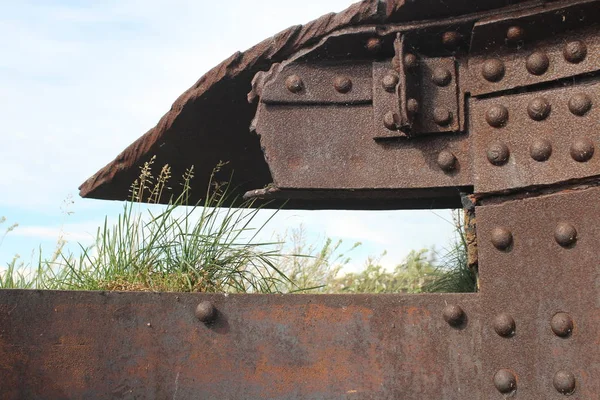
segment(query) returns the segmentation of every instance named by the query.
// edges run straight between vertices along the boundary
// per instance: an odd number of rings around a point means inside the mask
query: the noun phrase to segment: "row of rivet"
[[[547,118],[550,114],[552,107],[546,98],[542,97],[537,97],[530,101],[527,107],[528,116],[533,120],[537,121],[541,121]],[[491,126],[495,128],[501,128],[505,126],[509,118],[509,111],[505,106],[496,104],[492,106],[486,111],[485,116],[486,122]],[[567,105],[570,112],[577,116],[583,116],[592,108],[592,100],[586,93],[577,93],[570,98]]]
[[[353,84],[351,79],[345,76],[338,76],[333,80],[333,85],[336,91],[342,94],[349,93],[352,89]],[[285,83],[286,87],[289,91],[293,93],[298,94],[303,90],[305,86],[302,78],[295,74],[287,77]]]
[[[456,31],[446,31],[441,36],[441,41],[444,46],[451,49],[457,47],[462,41],[463,35]],[[375,37],[373,37],[368,39],[365,45],[366,49],[371,52],[375,53],[380,51],[382,46],[382,39]]]
[[[570,148],[570,154],[574,161],[583,163],[588,161],[594,156],[595,148],[593,141],[587,138],[579,138],[574,141]],[[494,165],[499,166],[506,164],[510,156],[510,151],[507,145],[503,142],[499,141],[495,141],[490,144],[487,150],[487,157],[489,162]],[[530,155],[532,159],[539,162],[543,162],[549,159],[552,153],[552,145],[550,141],[546,139],[536,139],[530,146]]]
[[[513,393],[517,388],[517,380],[515,374],[511,371],[507,369],[501,369],[493,377],[494,384],[498,391],[504,394]],[[570,336],[573,329],[573,320],[568,314],[561,312],[554,315],[550,323],[552,331],[559,337],[566,337]],[[567,395],[571,394],[575,391],[576,385],[576,380],[574,375],[567,371],[559,371],[554,375],[553,384],[556,390],[562,394]],[[516,324],[511,315],[504,313],[497,316],[493,323],[494,329],[498,335],[505,337],[509,337],[513,336],[516,330]],[[457,305],[447,305],[443,311],[443,319],[450,325],[454,327],[461,327],[465,324],[467,317],[463,309]]]
[[[576,40],[566,44],[563,49],[563,57],[568,63],[576,64],[584,61],[587,55],[587,46],[582,41]],[[489,82],[498,82],[502,80],[505,74],[505,67],[503,62],[499,59],[488,59],[483,63],[481,71],[482,76]],[[525,65],[528,72],[533,75],[542,75],[548,70],[550,63],[548,56],[544,53],[540,51],[536,51],[527,57]]]
[[[567,248],[572,247],[578,239],[578,234],[576,229],[572,224],[565,222],[561,222],[557,224],[554,233],[555,241],[561,246]],[[491,242],[495,248],[501,251],[508,251],[512,249],[514,239],[511,231],[504,227],[496,227],[491,232]]]

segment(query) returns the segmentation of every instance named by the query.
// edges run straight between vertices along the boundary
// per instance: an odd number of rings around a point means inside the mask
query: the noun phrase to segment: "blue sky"
[[[17,253],[27,260],[40,245],[46,255],[50,253],[61,234],[74,248],[77,241],[88,245],[105,217],[114,218],[122,208],[122,203],[80,199],[76,187],[156,123],[177,97],[209,69],[238,50],[243,50],[292,25],[309,21],[329,12],[345,9],[352,2],[345,0],[305,0],[301,2],[274,0],[232,0],[225,2],[200,0],[36,1],[4,2],[0,19],[0,48],[4,49],[0,62],[0,113],[2,117],[0,153],[0,215],[8,219],[4,226],[15,223],[20,225],[6,237],[0,248],[0,269]],[[349,244],[360,241],[364,244],[352,257],[355,268],[368,256],[388,252],[382,262],[390,267],[399,262],[410,250],[437,245],[440,249],[452,239],[453,231],[448,212],[414,211],[369,212],[327,211],[304,212],[290,210],[281,212],[263,234],[276,235],[303,224],[311,241],[318,242],[329,236]]]

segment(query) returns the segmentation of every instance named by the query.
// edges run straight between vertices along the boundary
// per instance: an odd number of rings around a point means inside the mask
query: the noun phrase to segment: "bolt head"
[[[407,101],[406,106],[406,110],[408,115],[412,117],[412,116],[416,115],[419,111],[419,104],[417,100],[413,98],[409,98]]]
[[[396,86],[397,86],[399,82],[399,78],[398,74],[394,71],[391,71],[385,75],[382,80],[382,85],[384,89],[388,92],[392,93],[396,90]]]
[[[345,76],[337,76],[334,82],[334,86],[337,92],[344,94],[350,92],[352,88],[352,83],[351,79]]]
[[[365,47],[369,52],[376,53],[380,50],[382,46],[382,42],[380,38],[374,37],[368,39],[365,45]]]
[[[574,63],[574,64],[582,62],[586,58],[587,54],[587,47],[584,42],[577,40],[578,41],[573,41],[566,44],[563,50],[563,55],[566,61],[570,63]]]
[[[481,72],[484,79],[490,82],[498,82],[503,78],[505,73],[505,69],[504,65],[502,61],[498,59],[488,59],[483,63]]]
[[[504,227],[495,227],[491,232],[491,242],[497,249],[502,251],[510,249],[513,243],[513,236],[510,230]]]
[[[385,127],[390,130],[398,130],[399,126],[399,118],[397,114],[391,111],[388,111],[384,116],[383,122]]]
[[[551,328],[555,335],[565,338],[570,336],[574,328],[574,324],[573,320],[570,315],[564,312],[559,312],[552,317],[551,324]]]
[[[450,124],[452,120],[452,114],[447,108],[443,107],[436,107],[433,111],[433,119],[436,124],[440,126],[446,126]]]
[[[511,371],[507,369],[502,369],[495,373],[493,380],[495,387],[500,393],[507,394],[513,393],[517,388],[517,380],[515,374]]]
[[[442,43],[445,47],[450,48],[454,48],[458,46],[462,40],[462,36],[459,32],[455,31],[448,31],[442,34]]]
[[[455,170],[456,166],[457,159],[453,153],[447,150],[443,150],[438,154],[437,163],[438,165],[443,171],[448,172]]]
[[[488,161],[492,164],[498,166],[504,165],[508,161],[510,154],[510,152],[506,144],[502,142],[494,142],[488,147],[487,154]]]
[[[588,138],[579,138],[573,142],[570,149],[570,153],[573,159],[578,162],[586,162],[590,160],[593,156],[595,151],[595,147],[593,141]]]
[[[507,30],[506,36],[507,40],[514,43],[514,42],[518,42],[523,40],[525,36],[525,31],[522,27],[518,26],[510,26]]]
[[[542,75],[548,70],[550,61],[548,57],[544,52],[537,51],[528,56],[526,60],[526,67],[529,72],[534,75]]]
[[[537,139],[531,144],[530,149],[530,155],[532,159],[539,162],[543,162],[549,159],[552,153],[552,145],[550,141],[546,139]]]
[[[534,120],[539,121],[546,119],[550,114],[551,110],[551,106],[547,99],[543,97],[537,97],[531,101],[528,105],[527,110],[529,117]]]
[[[515,321],[512,316],[506,313],[501,313],[494,318],[493,325],[494,329],[498,335],[507,338],[513,336],[516,330],[516,325]]]
[[[582,116],[586,114],[591,108],[592,104],[592,100],[587,94],[583,93],[577,93],[570,98],[568,102],[568,107],[571,113],[578,116]]]
[[[505,106],[501,105],[492,105],[486,112],[485,117],[486,121],[490,126],[498,128],[505,126],[509,118],[509,114],[508,110]]]
[[[559,245],[563,247],[568,248],[573,246],[577,240],[577,230],[571,223],[561,222],[556,226],[554,236],[556,241]]]
[[[440,67],[436,67],[432,72],[432,76],[431,79],[436,85],[441,87],[446,86],[451,82],[452,78],[451,72],[448,69]]]
[[[195,313],[196,317],[203,323],[208,324],[214,321],[217,314],[216,309],[213,304],[209,301],[201,301],[196,308]]]
[[[295,93],[299,93],[303,90],[304,86],[304,84],[302,80],[299,76],[294,74],[287,77],[285,83],[286,87],[290,92]]]
[[[416,55],[415,55],[411,53],[406,53],[403,60],[404,66],[408,69],[412,69],[416,67],[418,63],[418,59],[417,59]]]
[[[556,390],[560,393],[564,395],[569,395],[573,394],[576,388],[576,379],[574,375],[570,372],[564,371],[558,371],[554,376],[553,380],[553,384]]]
[[[460,306],[456,305],[449,305],[444,308],[443,313],[443,317],[446,322],[450,325],[454,327],[458,327],[462,325],[465,321],[466,315],[464,311]]]

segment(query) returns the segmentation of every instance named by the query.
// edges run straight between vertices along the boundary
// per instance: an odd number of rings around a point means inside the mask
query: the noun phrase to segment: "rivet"
[[[494,142],[488,147],[487,154],[488,161],[492,164],[498,166],[504,165],[508,161],[510,154],[510,152],[506,144],[499,142]]]
[[[452,77],[451,73],[448,69],[440,67],[436,67],[432,72],[432,76],[431,78],[434,83],[438,86],[447,86],[451,81]]]
[[[486,112],[485,117],[487,122],[490,126],[498,128],[504,126],[508,120],[509,115],[508,111],[506,107],[502,105],[492,105]]]
[[[456,305],[449,305],[444,308],[443,313],[443,317],[446,322],[453,327],[457,327],[462,325],[465,321],[466,315],[464,311],[460,306]]]
[[[513,237],[511,231],[506,228],[502,227],[497,227],[492,230],[491,235],[491,241],[494,246],[499,250],[505,250],[509,249],[513,242]]]
[[[513,42],[518,42],[523,40],[525,35],[525,31],[522,27],[518,26],[510,26],[507,30],[506,37],[508,41]]]
[[[462,35],[458,32],[454,31],[448,31],[442,34],[442,44],[447,47],[450,48],[457,47],[460,43],[462,39]]]
[[[572,246],[576,242],[577,238],[577,233],[576,229],[571,223],[561,222],[556,226],[554,236],[557,243],[561,246],[566,248]]]
[[[516,377],[513,372],[507,369],[502,369],[497,371],[493,378],[494,384],[496,388],[500,393],[507,394],[514,392],[517,388],[517,382]]]
[[[586,114],[591,108],[592,102],[589,96],[583,93],[577,93],[570,98],[568,102],[568,107],[571,113],[578,116],[582,116]]]
[[[573,320],[570,315],[564,312],[559,312],[552,317],[551,324],[551,328],[555,335],[562,337],[569,337],[573,331],[574,325]]]
[[[440,126],[445,126],[451,123],[452,119],[452,114],[447,108],[443,107],[436,107],[433,111],[433,119],[436,124]]]
[[[566,44],[563,50],[563,55],[566,61],[573,63],[579,63],[583,61],[587,55],[587,46],[582,41],[576,40],[578,41],[573,41]]]
[[[549,159],[552,153],[552,146],[550,141],[546,139],[537,139],[531,144],[530,149],[530,157],[536,161],[541,162],[545,161]]]
[[[382,80],[382,85],[384,89],[388,92],[393,93],[396,89],[396,87],[399,82],[399,78],[398,74],[394,71],[391,71],[384,76]]]
[[[551,111],[551,106],[549,102],[543,97],[537,97],[528,104],[527,111],[530,118],[534,120],[539,121],[546,119],[549,115]]]
[[[417,100],[413,98],[409,98],[407,101],[406,106],[407,113],[411,116],[412,116],[416,115],[419,111],[419,104]]]
[[[286,87],[290,92],[295,93],[299,93],[304,88],[304,84],[301,78],[297,75],[291,75],[286,79],[285,83]]]
[[[388,111],[384,116],[383,122],[385,127],[390,130],[398,130],[399,125],[398,122],[399,119],[397,114],[391,111]]]
[[[482,76],[487,80],[491,82],[498,82],[503,78],[505,71],[504,65],[502,61],[498,59],[488,59],[483,63],[482,70]]]
[[[585,138],[580,138],[575,140],[571,146],[570,153],[573,159],[578,162],[584,162],[588,161],[593,157],[595,150],[594,144],[591,139]]]
[[[516,324],[513,318],[509,314],[505,313],[501,313],[494,318],[493,325],[494,329],[499,336],[506,337],[510,337],[514,335],[516,328]]]
[[[406,53],[403,60],[404,64],[404,65],[407,69],[411,69],[416,67],[418,62],[416,55],[415,55],[411,53]]]
[[[438,166],[445,172],[450,172],[454,170],[456,166],[457,159],[453,153],[447,150],[442,150],[438,155],[437,162]]]
[[[351,79],[345,76],[337,76],[334,82],[334,86],[336,90],[340,93],[344,94],[349,92],[352,88],[352,83]]]
[[[564,395],[569,395],[573,394],[576,388],[576,380],[575,376],[571,373],[566,371],[559,371],[555,373],[553,380],[553,384],[556,390],[560,393]]]
[[[534,75],[541,75],[545,73],[548,69],[549,65],[549,60],[548,56],[544,53],[539,51],[536,51],[527,57],[526,62],[526,67],[529,72]]]
[[[373,37],[368,39],[365,46],[368,51],[374,53],[378,52],[381,49],[382,43],[380,38]]]
[[[213,304],[209,301],[201,301],[196,308],[195,313],[196,317],[202,322],[206,324],[213,322],[216,317],[217,313],[215,308]]]

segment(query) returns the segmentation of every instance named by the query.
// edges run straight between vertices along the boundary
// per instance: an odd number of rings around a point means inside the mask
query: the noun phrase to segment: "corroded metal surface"
[[[477,295],[367,296],[305,296],[215,295],[17,291],[0,291],[0,385],[3,399],[56,399],[71,398],[94,399],[286,399],[450,399],[479,398],[481,314]],[[217,314],[206,320],[207,310],[205,301],[211,301]]]
[[[502,369],[509,369],[517,378],[517,389],[514,399],[557,399],[562,397],[553,384],[557,373],[559,382],[567,374],[572,374],[576,383],[572,399],[596,399],[600,391],[600,255],[598,249],[600,226],[597,219],[600,214],[600,188],[588,188],[476,207],[481,299],[485,317],[482,322],[482,367],[484,376],[490,377]],[[483,399],[501,398],[493,387],[484,386]]]
[[[507,11],[541,5],[544,1],[496,0],[477,1],[471,0],[431,0],[415,2],[400,0],[366,0],[355,4],[339,14],[328,14],[303,26],[294,26],[272,37],[244,52],[238,52],[203,76],[194,86],[180,96],[156,127],[146,133],[80,186],[80,193],[83,197],[127,200],[131,183],[139,176],[139,167],[153,156],[157,155],[157,164],[169,163],[173,169],[173,176],[178,177],[191,165],[195,165],[196,171],[191,200],[196,201],[205,191],[213,168],[220,161],[230,161],[218,178],[225,180],[229,178],[231,170],[236,171],[231,185],[241,192],[263,188],[273,182],[269,169],[263,158],[258,138],[247,132],[256,111],[256,104],[247,104],[246,97],[251,88],[251,82],[256,74],[290,58],[299,51],[304,51],[325,38],[348,28],[362,29],[362,34],[357,36],[356,43],[344,46],[346,53],[375,57],[383,57],[381,43],[386,43],[395,36],[394,31],[418,32],[414,40],[424,39],[423,47],[443,45],[447,56],[454,52],[452,30],[459,28],[468,33],[470,25],[479,18],[489,18],[505,6]],[[323,204],[305,199],[293,204],[298,208],[318,208]],[[397,24],[381,31],[382,24]],[[468,38],[463,38],[461,46],[468,43]],[[437,26],[446,22],[447,28]],[[170,199],[166,196],[161,201],[165,202]],[[514,6],[521,2],[524,6]]]

